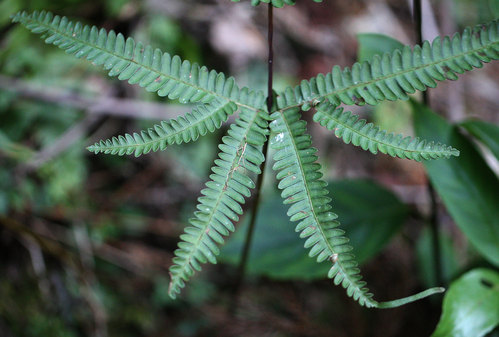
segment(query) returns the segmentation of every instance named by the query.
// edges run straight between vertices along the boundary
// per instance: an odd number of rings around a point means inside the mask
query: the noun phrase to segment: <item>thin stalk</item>
[[[233,300],[229,310],[234,314],[237,307],[240,290],[243,284],[244,278],[246,271],[249,254],[254,232],[257,212],[261,197],[261,192],[265,173],[266,161],[264,161],[260,166],[261,173],[258,177],[255,192],[255,198],[251,207],[249,227],[247,231],[241,259],[237,269],[236,280],[234,284],[233,295]],[[270,3],[268,6],[268,88],[267,107],[270,114],[273,104],[273,7]],[[264,145],[262,150],[266,158],[268,153],[268,140]]]
[[[268,91],[267,104],[268,112],[270,113],[272,109],[273,103],[273,7],[270,3],[268,6]]]
[[[421,45],[423,40],[422,25],[422,5],[421,0],[413,0],[413,21],[417,43]],[[425,94],[426,92],[427,91],[423,92]]]
[[[437,285],[443,285],[443,281],[441,259],[441,246],[439,236],[438,210],[438,206],[436,198],[436,194],[433,186],[429,180],[427,184],[427,189],[430,200],[430,214],[428,219],[431,230],[431,235],[433,259],[435,263],[434,269]],[[423,41],[422,26],[422,5],[421,0],[413,0],[413,18],[416,38],[419,45],[422,45]],[[422,99],[424,104],[430,108],[430,99],[427,91],[423,91]]]

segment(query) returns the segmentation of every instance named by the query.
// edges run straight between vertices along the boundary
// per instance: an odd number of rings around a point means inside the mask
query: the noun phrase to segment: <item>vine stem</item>
[[[260,166],[261,173],[258,176],[255,192],[255,197],[251,207],[250,220],[249,227],[246,236],[241,258],[238,267],[233,292],[233,299],[230,308],[231,313],[234,314],[237,307],[240,291],[245,277],[251,244],[254,234],[256,218],[261,197],[261,192],[265,173],[266,161],[264,161]],[[268,8],[268,87],[267,108],[269,113],[271,112],[273,105],[273,7],[271,3],[269,3]],[[268,140],[264,145],[262,151],[267,159],[268,151]]]
[[[428,219],[431,230],[431,235],[433,259],[435,264],[434,269],[437,285],[443,285],[443,281],[441,261],[441,246],[439,237],[438,208],[435,191],[432,184],[429,180],[427,184],[427,189],[430,200],[430,214]],[[413,18],[416,38],[419,45],[422,45],[423,41],[422,22],[422,5],[421,0],[413,0]],[[422,91],[422,101],[426,106],[430,107],[430,99],[427,91]]]

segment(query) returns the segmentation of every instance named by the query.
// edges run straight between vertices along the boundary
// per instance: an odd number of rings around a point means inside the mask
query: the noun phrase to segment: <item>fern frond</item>
[[[219,155],[219,159],[215,160],[215,165],[212,169],[213,173],[210,177],[210,181],[206,183],[206,188],[200,192],[204,195],[198,199],[199,203],[194,218],[190,220],[191,226],[187,227],[184,234],[180,236],[181,240],[178,245],[170,272],[171,280],[169,290],[170,296],[174,298],[185,285],[186,281],[194,274],[195,270],[201,270],[200,264],[208,262],[216,263],[216,257],[219,253],[218,245],[224,243],[224,237],[235,230],[233,223],[238,221],[242,211],[241,206],[250,195],[255,185],[246,171],[260,174],[260,165],[265,159],[261,149],[268,134],[268,124],[267,117],[263,111],[257,112],[247,109],[243,109],[235,123],[231,125],[227,136],[223,137]],[[263,104],[264,99],[261,95],[259,101]]]
[[[176,99],[181,103],[191,103],[195,102],[208,103],[216,99],[220,101],[232,101],[239,105],[245,105],[238,102],[240,90],[237,86],[233,77],[226,78],[224,74],[193,64],[186,60],[182,61],[179,56],[172,56],[157,49],[137,43],[131,38],[126,38],[121,34],[90,26],[72,22],[65,17],[55,16],[49,12],[42,11],[29,14],[21,12],[13,16],[13,22],[20,22],[34,33],[43,34],[46,43],[53,44],[78,58],[84,57],[96,65],[102,65],[109,72],[109,76],[116,76],[121,80],[126,80],[131,84],[137,84],[151,92],[155,92],[160,96]]]
[[[377,55],[370,62],[356,63],[350,68],[346,67],[342,70],[339,66],[334,66],[332,72],[312,78],[308,81],[304,80],[295,89],[296,97],[303,110],[307,110],[318,102],[326,98],[333,104],[338,106],[342,103],[349,105],[361,105],[365,103],[374,105],[381,101],[387,100],[408,99],[408,95],[418,90],[422,91],[429,87],[435,87],[438,81],[458,79],[457,75],[473,69],[482,67],[484,63],[499,59],[499,21],[496,20],[486,25],[481,25],[474,28],[466,28],[461,35],[457,33],[451,37],[437,37],[431,44],[426,40],[422,46],[416,46],[412,49],[408,45],[401,50],[396,50],[390,54],[386,53],[381,57]]]
[[[275,163],[273,167],[278,172],[277,177],[280,181],[278,187],[283,190],[281,195],[285,204],[292,204],[287,213],[292,221],[300,221],[296,227],[296,232],[301,232],[300,237],[308,238],[305,243],[305,248],[310,248],[309,257],[317,256],[318,263],[329,259],[333,264],[329,273],[329,277],[334,279],[334,284],[340,284],[347,289],[347,294],[352,297],[362,305],[373,307],[377,304],[372,300],[373,296],[365,286],[365,282],[361,280],[360,271],[354,257],[350,252],[352,248],[347,244],[348,240],[336,221],[337,215],[331,212],[330,200],[326,187],[327,183],[320,179],[323,175],[319,172],[320,166],[317,162],[316,149],[311,147],[311,138],[306,132],[306,122],[300,119],[299,108],[276,111],[270,117],[275,120],[270,124],[272,131],[276,134],[271,140],[271,145],[276,151],[274,157]]]
[[[351,253],[352,247],[347,244],[349,240],[344,235],[344,231],[340,229],[336,213],[330,212],[331,208],[325,181],[321,180],[322,175],[319,171],[321,167],[317,162],[316,150],[311,145],[311,137],[306,132],[306,122],[300,119],[300,108],[282,108],[286,103],[281,96],[278,100],[279,109],[271,115],[272,121],[270,126],[275,135],[271,140],[271,147],[276,150],[274,157],[275,162],[273,169],[277,171],[278,186],[282,191],[281,195],[284,200],[284,204],[291,204],[287,213],[291,221],[299,221],[295,230],[300,233],[300,238],[307,238],[304,244],[305,248],[310,248],[309,257],[316,257],[317,262],[329,260],[332,264],[327,276],[337,285],[341,284],[346,290],[347,294],[362,305],[372,308],[394,308],[443,291],[443,288],[432,288],[417,294],[405,298],[387,302],[377,302],[362,279],[355,256]]]
[[[296,0],[251,0],[251,4],[254,6],[256,6],[260,4],[261,3],[272,3],[273,6],[279,8],[285,7],[283,6],[286,5],[294,5],[296,4]],[[324,0],[314,0],[312,1],[320,3]],[[234,2],[239,2],[242,0],[231,0]]]
[[[165,150],[168,145],[186,143],[197,140],[198,138],[221,127],[222,123],[237,110],[237,106],[232,102],[225,102],[221,103],[215,102],[205,105],[200,105],[194,108],[193,111],[175,119],[164,121],[153,127],[132,135],[128,134],[110,139],[102,140],[87,148],[90,152],[99,153],[125,155],[133,154],[137,157],[152,151]]]
[[[371,123],[366,123],[366,120],[362,119],[348,111],[346,111],[342,108],[337,108],[326,101],[316,107],[316,112],[313,117],[314,121],[332,131],[347,144],[351,143],[356,146],[360,146],[363,150],[367,150],[374,154],[379,152],[395,157],[411,159],[417,161],[442,158],[448,158],[452,156],[459,156],[459,151],[449,146],[438,143],[429,142],[417,138],[405,137],[401,134],[396,135],[383,130]]]

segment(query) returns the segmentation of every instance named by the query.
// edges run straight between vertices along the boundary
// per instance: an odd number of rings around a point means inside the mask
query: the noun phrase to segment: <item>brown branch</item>
[[[75,125],[71,127],[60,137],[54,142],[37,152],[23,167],[28,171],[32,171],[37,169],[47,162],[61,154],[74,144],[83,138],[91,127],[101,121],[103,117],[94,115],[88,115]]]
[[[131,99],[126,99],[111,97],[101,97],[97,98],[87,97],[81,94],[59,88],[43,86],[27,81],[0,75],[0,89],[13,92],[20,98],[46,102],[78,109],[85,110],[88,114],[103,115],[130,118],[137,118],[162,120],[176,117],[184,114],[191,109],[178,105],[172,105],[162,104]]]

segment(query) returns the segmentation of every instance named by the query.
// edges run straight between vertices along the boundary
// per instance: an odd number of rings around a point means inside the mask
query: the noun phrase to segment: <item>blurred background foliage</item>
[[[180,300],[172,301],[167,295],[169,267],[179,234],[193,210],[224,130],[187,145],[136,159],[90,155],[84,148],[95,141],[150,126],[157,121],[186,113],[185,108],[106,76],[104,71],[71,57],[10,22],[9,16],[19,10],[44,9],[98,26],[119,31],[142,42],[235,76],[239,82],[257,89],[266,87],[265,7],[227,1],[161,0],[4,0],[0,2],[0,272],[0,336],[428,336],[435,330],[442,310],[442,298],[435,297],[391,311],[372,311],[360,307],[324,278],[324,268],[308,258],[278,198],[271,171],[265,176],[264,201],[259,214],[245,283],[235,311],[233,288],[246,227],[244,218],[239,229],[224,249],[220,264],[208,267],[189,284]],[[370,287],[380,300],[402,297],[428,286],[452,285],[443,307],[445,313],[434,335],[452,337],[457,308],[477,307],[485,297],[493,307],[469,316],[485,323],[467,336],[498,335],[497,326],[499,246],[498,174],[499,66],[496,62],[430,91],[432,106],[445,120],[416,103],[392,102],[373,107],[360,107],[354,111],[390,130],[444,140],[463,151],[460,159],[423,164],[369,154],[341,143],[317,125],[308,125],[325,167],[333,199],[333,206],[351,239]],[[296,84],[300,79],[329,71],[332,65],[347,66],[358,60],[396,48],[399,43],[414,44],[410,2],[391,0],[351,0],[317,4],[303,0],[297,6],[276,10],[276,89]],[[498,0],[444,0],[424,2],[425,38],[461,30],[465,26],[489,21],[499,16]],[[433,214],[440,223],[441,268],[437,272],[429,226]],[[432,207],[425,167],[440,197]],[[460,296],[467,288],[470,296]]]

